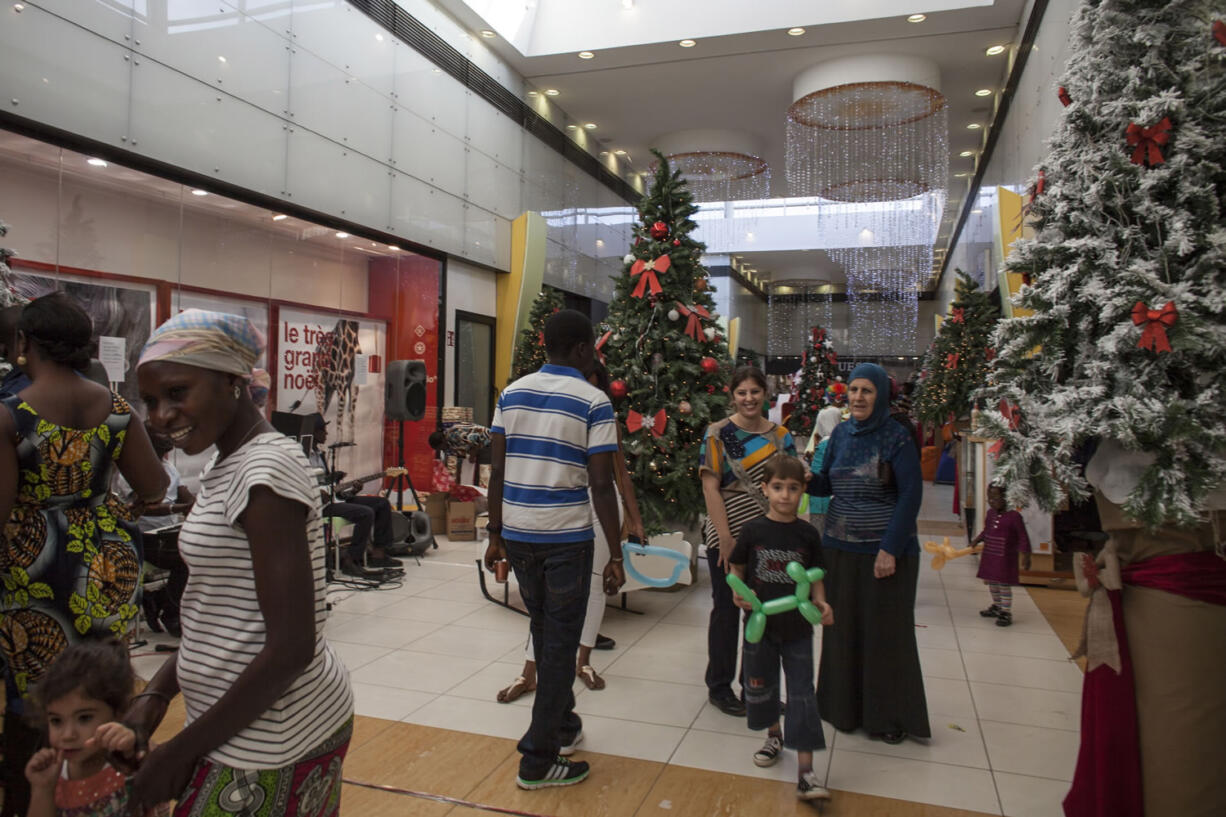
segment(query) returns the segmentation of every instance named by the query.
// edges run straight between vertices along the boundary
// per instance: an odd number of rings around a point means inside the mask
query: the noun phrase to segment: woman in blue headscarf
[[[889,743],[899,743],[909,735],[924,738],[931,736],[914,628],[914,610],[920,558],[915,526],[923,490],[919,458],[909,432],[890,417],[890,384],[888,374],[879,365],[864,363],[851,372],[847,399],[852,418],[833,430],[819,469],[811,484],[816,496],[833,496],[825,520],[823,539],[827,594],[838,625],[823,633],[818,694],[819,708],[824,718],[841,731],[865,730]]]

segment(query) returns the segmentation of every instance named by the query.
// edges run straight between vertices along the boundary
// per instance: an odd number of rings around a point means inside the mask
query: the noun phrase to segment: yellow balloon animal
[[[924,550],[933,554],[932,567],[936,570],[941,570],[947,561],[981,551],[982,545],[965,547],[957,550],[950,544],[949,537],[945,537],[940,545],[932,541],[924,542]]]

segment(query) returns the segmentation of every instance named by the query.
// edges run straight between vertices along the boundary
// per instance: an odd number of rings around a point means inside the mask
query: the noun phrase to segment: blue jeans
[[[529,780],[540,779],[556,759],[561,746],[571,743],[581,730],[581,719],[575,714],[573,688],[576,657],[587,607],[593,558],[593,540],[555,545],[504,540],[509,562],[515,574],[523,601],[529,613],[537,675],[537,685],[530,727],[516,747],[521,754],[520,776]]]
[[[745,698],[749,728],[753,730],[767,729],[780,719],[780,665],[786,677],[787,704],[784,716],[783,742],[785,747],[798,751],[812,751],[825,749],[825,742],[815,694],[812,634],[800,639],[778,641],[768,632],[756,645],[745,641],[743,650]]]

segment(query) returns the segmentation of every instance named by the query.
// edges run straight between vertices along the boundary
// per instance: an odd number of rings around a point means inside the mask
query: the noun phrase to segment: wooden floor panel
[[[1075,590],[1030,587],[1025,588],[1070,654],[1075,653],[1080,643],[1088,600]],[[1085,657],[1077,659],[1078,665],[1085,671]]]
[[[592,763],[591,775],[583,783],[570,787],[525,791],[518,789],[515,783],[519,761],[518,752],[509,757],[465,799],[479,803],[554,817],[632,817],[637,814],[654,782],[665,768],[664,763],[593,753],[578,752],[574,757]]]

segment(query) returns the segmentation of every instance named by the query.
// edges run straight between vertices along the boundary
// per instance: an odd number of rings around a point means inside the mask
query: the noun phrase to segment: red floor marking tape
[[[549,817],[551,816],[536,813],[478,803],[448,796],[415,791],[386,785],[369,783],[343,778],[343,783],[370,789],[377,790],[441,802],[518,817]]]

